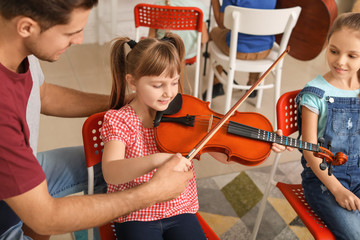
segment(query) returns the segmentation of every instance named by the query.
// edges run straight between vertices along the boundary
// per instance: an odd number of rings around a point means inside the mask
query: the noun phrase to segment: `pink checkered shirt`
[[[159,152],[156,145],[153,128],[144,128],[140,120],[133,109],[128,104],[119,110],[110,110],[105,114],[104,121],[102,128],[102,138],[105,143],[113,140],[125,142],[125,158],[134,158],[153,154]],[[129,214],[129,215],[121,217],[114,221],[121,223],[129,221],[152,221],[170,217],[181,214],[188,213],[196,213],[199,208],[196,185],[195,174],[194,172],[194,178],[190,181],[186,190],[176,199],[162,203],[158,203],[152,206]],[[107,190],[109,194],[111,192],[122,191],[137,186],[150,180],[157,169],[152,171],[127,183],[118,185],[108,184]]]

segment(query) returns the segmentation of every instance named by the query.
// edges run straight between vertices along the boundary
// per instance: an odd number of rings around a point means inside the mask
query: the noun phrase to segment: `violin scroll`
[[[319,148],[319,152],[313,152],[314,156],[322,159],[322,164],[321,162],[319,166],[321,170],[326,170],[324,169],[328,168],[328,175],[331,176],[332,174],[332,166],[337,166],[345,164],[347,161],[347,157],[344,153],[340,152],[338,152],[334,155],[330,150],[331,146],[330,142],[328,145],[328,149],[323,147],[322,146],[325,142],[323,138],[319,138],[318,142],[320,147]]]
[[[337,152],[335,155],[335,162],[332,164],[336,166],[338,165],[342,165],[346,163],[347,161],[347,155],[345,155],[345,154],[341,152]]]

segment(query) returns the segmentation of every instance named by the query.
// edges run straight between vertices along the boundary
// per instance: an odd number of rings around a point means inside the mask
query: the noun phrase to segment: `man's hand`
[[[152,186],[155,192],[156,196],[157,202],[162,202],[166,201],[171,200],[177,197],[185,190],[188,185],[188,181],[193,178],[193,171],[180,172],[173,169],[182,161],[182,157],[179,153],[171,157],[168,161],[158,168],[156,172],[150,182],[149,182]]]

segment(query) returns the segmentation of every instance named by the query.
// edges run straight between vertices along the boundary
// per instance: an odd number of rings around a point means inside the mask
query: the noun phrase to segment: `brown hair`
[[[359,31],[360,31],[360,13],[352,12],[348,12],[350,13],[344,13],[338,16],[335,20],[330,29],[328,33],[327,39],[329,40],[333,33],[343,29],[345,28],[354,30]]]
[[[158,76],[165,72],[168,76],[172,77],[176,74],[178,74],[182,77],[183,62],[185,51],[184,45],[181,39],[178,35],[171,33],[166,33],[164,39],[146,38],[138,42],[131,50],[128,54],[126,54],[125,47],[130,40],[130,39],[126,37],[114,39],[111,51],[110,58],[112,77],[112,87],[110,101],[110,109],[118,109],[125,105],[126,81],[125,74],[130,74],[137,80],[144,76]],[[182,78],[179,85],[179,91],[182,92]]]
[[[98,2],[98,0],[0,0],[0,13],[2,17],[9,20],[17,16],[23,16],[31,18],[39,24],[41,31],[45,31],[53,26],[61,24],[67,24],[70,19],[70,15],[73,10],[77,8],[90,9],[95,6]]]

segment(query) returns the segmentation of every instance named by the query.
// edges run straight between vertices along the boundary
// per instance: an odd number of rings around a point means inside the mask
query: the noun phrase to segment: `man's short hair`
[[[41,31],[45,31],[55,25],[66,24],[69,22],[72,11],[77,8],[90,9],[98,4],[98,0],[0,0],[0,13],[2,17],[9,20],[17,16],[23,16],[31,18],[35,21],[40,25]]]

